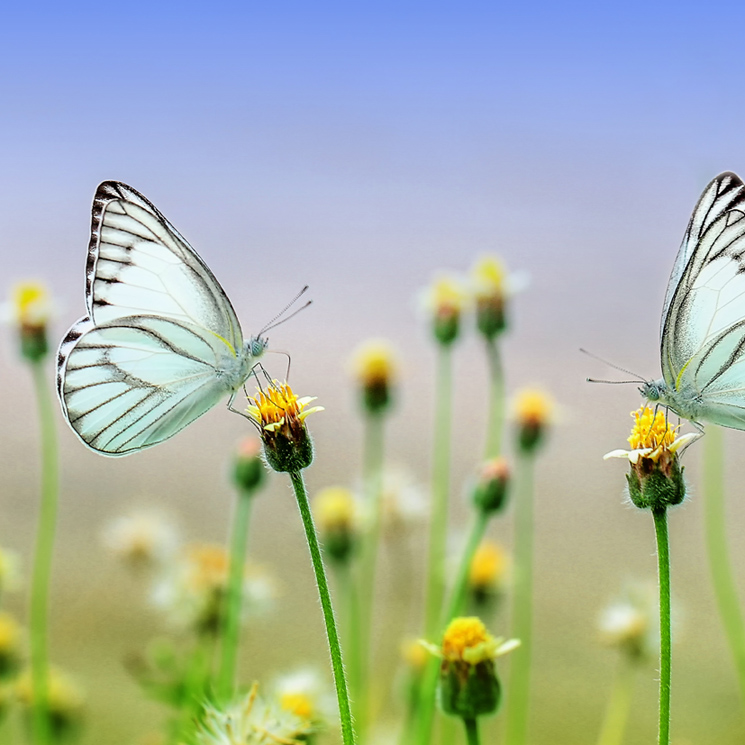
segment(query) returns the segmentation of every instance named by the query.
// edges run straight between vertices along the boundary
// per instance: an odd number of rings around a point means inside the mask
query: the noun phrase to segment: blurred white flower
[[[294,714],[315,724],[331,722],[337,718],[338,708],[335,697],[325,679],[314,668],[301,668],[282,675],[276,679],[272,688],[279,704],[282,708]]]
[[[627,585],[619,597],[606,607],[599,616],[598,624],[601,640],[606,645],[618,648],[634,658],[653,658],[659,650],[659,614],[655,584],[635,582]]]
[[[114,518],[103,530],[102,537],[104,545],[129,566],[135,569],[160,567],[173,557],[179,545],[178,529],[163,515],[154,511],[139,511]]]

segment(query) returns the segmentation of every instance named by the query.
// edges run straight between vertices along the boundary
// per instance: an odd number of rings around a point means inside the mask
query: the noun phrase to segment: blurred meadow
[[[745,171],[745,102],[733,80],[745,8],[727,4],[715,15],[702,6],[662,3],[601,6],[583,1],[563,4],[416,3],[247,5],[238,3],[8,5],[0,13],[1,254],[5,294],[18,279],[40,279],[52,292],[51,345],[84,313],[84,274],[92,195],[100,180],[118,179],[145,193],[197,250],[230,296],[246,335],[258,332],[307,283],[314,305],[270,333],[270,348],[290,352],[292,389],[326,408],[309,420],[317,455],[306,475],[310,496],[331,485],[359,488],[363,463],[363,416],[350,360],[362,341],[382,337],[395,349],[397,368],[393,406],[385,424],[385,463],[409,474],[427,508],[432,466],[436,350],[420,295],[442,271],[467,275],[479,255],[494,254],[529,281],[510,301],[509,326],[502,343],[508,401],[521,388],[539,386],[556,400],[556,414],[536,464],[533,604],[534,636],[529,741],[535,745],[589,745],[597,741],[620,654],[602,644],[597,619],[630,580],[656,580],[653,522],[627,502],[624,464],[602,461],[603,454],[626,445],[631,411],[641,405],[635,386],[589,385],[586,377],[617,379],[621,375],[578,351],[581,346],[648,379],[659,377],[659,318],[668,276],[691,210],[705,184],[721,170]],[[53,662],[74,676],[86,694],[80,743],[140,744],[164,722],[165,708],[144,696],[126,664],[170,627],[150,600],[150,582],[125,570],[101,537],[110,521],[139,509],[163,512],[188,542],[226,543],[235,496],[229,473],[236,446],[253,429],[221,405],[157,448],[120,459],[104,458],[82,447],[54,406],[60,445],[60,500],[50,605],[50,646]],[[745,741],[745,712],[711,587],[704,546],[699,442],[684,457],[690,497],[670,514],[674,618],[672,742],[676,745],[734,745]],[[274,577],[275,599],[244,626],[238,676],[245,685],[311,664],[331,683],[323,625],[296,505],[286,479],[273,473],[253,504],[248,557]],[[25,620],[38,501],[38,425],[32,382],[9,326],[0,353],[0,547],[20,554],[22,588],[3,595],[3,607]],[[426,516],[382,537],[377,574],[375,719],[380,743],[394,743],[404,704],[401,641],[422,636],[426,542]],[[470,523],[469,489],[482,455],[487,427],[488,367],[482,342],[468,314],[453,350],[453,427],[447,570],[454,572]],[[745,507],[738,490],[745,476],[745,433],[725,432],[729,552],[741,596],[745,598]],[[657,674],[654,660],[638,669],[625,744],[653,743],[657,724]],[[490,523],[489,536],[512,549],[512,503]],[[493,635],[511,637],[508,601],[486,620]],[[270,354],[264,363],[272,375],[283,378],[287,358]],[[24,742],[18,723],[0,734],[9,743]],[[514,454],[514,425],[507,422],[504,451]],[[447,729],[443,742],[461,742],[462,732]],[[319,742],[339,742],[333,728]],[[507,674],[513,657],[496,663]]]

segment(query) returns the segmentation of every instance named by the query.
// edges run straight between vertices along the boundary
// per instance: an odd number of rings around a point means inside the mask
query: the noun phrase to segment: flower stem
[[[624,738],[624,734],[630,711],[636,667],[625,654],[619,661],[619,666],[616,674],[601,731],[596,745],[622,745]]]
[[[425,622],[425,634],[428,639],[433,639],[437,633],[442,611],[444,592],[444,568],[447,533],[447,524],[450,481],[450,451],[452,404],[452,358],[450,346],[440,344],[437,366],[436,403],[433,468],[433,503],[430,527],[426,595]]]
[[[719,611],[735,664],[739,682],[741,696],[745,702],[745,629],[741,610],[737,598],[737,589],[728,555],[726,530],[725,499],[723,477],[724,467],[723,436],[721,428],[712,426],[707,429],[707,434],[704,441],[705,536],[710,570]]]
[[[48,640],[48,608],[58,496],[58,456],[52,403],[42,359],[31,364],[39,415],[41,444],[41,500],[38,520],[32,582],[30,615],[31,629],[31,658],[33,697],[33,717],[32,722],[33,742],[37,745],[46,745],[50,740],[50,723],[48,713],[48,687],[49,665]]]
[[[362,622],[360,615],[360,601],[357,584],[350,565],[347,561],[343,566],[339,567],[337,573],[339,586],[346,606],[343,618],[344,624],[342,634],[348,653],[348,664],[347,664],[349,683],[352,700],[356,704],[364,685],[361,680],[363,650],[360,630]],[[355,717],[358,729],[360,728],[359,718]]]
[[[290,472],[290,476],[304,527],[309,550],[317,584],[325,623],[341,721],[342,738],[344,745],[354,745],[356,741],[354,730],[349,696],[338,633],[326,575],[317,534],[313,519],[303,478],[301,472]]]
[[[669,745],[670,735],[671,667],[671,619],[670,596],[670,565],[669,544],[666,508],[652,510],[653,514],[657,541],[659,590],[660,598],[660,664],[658,745]]]
[[[478,720],[474,718],[464,718],[463,720],[466,732],[467,745],[480,745],[480,740],[478,728]]]
[[[500,351],[495,337],[487,341],[486,349],[489,363],[490,385],[490,394],[489,415],[485,456],[487,460],[499,456],[501,452],[502,436],[504,425],[504,378]]]
[[[534,499],[534,459],[529,455],[522,455],[517,462],[515,512],[515,543],[516,577],[513,601],[513,635],[522,642],[513,659],[510,670],[510,692],[506,715],[506,732],[505,741],[507,745],[526,745],[529,717],[530,675],[532,644],[533,519]]]
[[[382,513],[382,479],[384,444],[384,416],[381,412],[366,415],[363,457],[363,473],[365,500],[371,516],[371,524],[363,542],[360,568],[359,623],[352,627],[352,632],[357,638],[352,643],[360,652],[353,661],[359,668],[350,670],[352,680],[356,683],[352,689],[355,696],[355,711],[358,729],[363,736],[369,717],[372,677],[369,673],[372,656],[372,633],[375,591],[375,578],[381,533]]]
[[[487,511],[479,509],[473,524],[459,568],[453,589],[450,604],[444,619],[443,628],[454,618],[463,613],[466,602],[469,575],[474,556],[484,536],[491,515]]]
[[[249,521],[253,494],[240,489],[238,495],[233,520],[230,555],[230,565],[227,592],[225,600],[222,634],[221,658],[217,690],[220,697],[227,700],[233,696],[239,643],[244,574],[247,550]]]

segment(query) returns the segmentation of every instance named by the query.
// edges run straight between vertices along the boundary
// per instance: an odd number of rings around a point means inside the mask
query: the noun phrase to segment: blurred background
[[[55,299],[54,337],[84,313],[84,272],[92,194],[103,179],[124,180],[149,197],[203,256],[233,301],[247,335],[261,328],[307,283],[314,306],[271,333],[271,346],[292,354],[292,383],[298,393],[317,396],[326,411],[309,420],[318,448],[309,488],[356,483],[361,461],[361,421],[347,362],[356,345],[372,336],[391,340],[401,364],[398,406],[389,426],[388,460],[409,470],[426,491],[431,447],[434,351],[416,299],[439,271],[466,272],[479,254],[493,251],[531,280],[515,300],[505,353],[508,391],[536,383],[553,393],[561,408],[538,474],[533,743],[594,743],[614,671],[615,655],[595,642],[597,614],[630,577],[655,577],[652,519],[625,504],[623,463],[602,461],[603,453],[624,446],[638,396],[634,386],[588,385],[586,376],[618,378],[617,373],[578,352],[582,346],[648,378],[659,377],[658,327],[665,286],[686,223],[704,185],[722,170],[745,171],[745,103],[738,75],[745,9],[739,4],[625,3],[291,3],[127,3],[7,4],[0,13],[0,194],[0,247],[3,284],[30,277],[48,282]],[[190,540],[222,541],[234,501],[227,464],[248,423],[218,407],[171,441],[134,457],[107,460],[84,449],[60,418],[62,492],[52,602],[52,655],[89,691],[85,742],[133,743],[161,720],[160,707],[144,700],[121,661],[164,627],[143,591],[102,548],[101,531],[109,520],[138,506],[165,509]],[[673,732],[676,745],[743,742],[745,717],[708,581],[698,487],[700,447],[686,453],[692,497],[671,515],[674,597],[678,607],[674,665]],[[242,658],[243,679],[264,677],[308,659],[326,665],[325,643],[299,520],[287,484],[278,477],[256,503],[250,549],[254,559],[273,570],[281,592],[273,613],[251,626]],[[37,420],[30,378],[7,332],[0,357],[1,545],[21,553],[27,578],[37,501]],[[486,360],[473,332],[457,346],[452,526],[456,536],[467,524],[464,490],[485,432]],[[741,582],[745,582],[745,504],[740,498],[745,434],[727,432],[732,560]],[[628,743],[651,742],[656,727],[656,673],[652,667],[638,679]],[[400,569],[395,552],[384,553],[380,582],[390,583]],[[509,516],[494,526],[494,535],[509,544]],[[385,633],[418,633],[416,617]],[[279,355],[269,366],[281,378],[286,364]]]

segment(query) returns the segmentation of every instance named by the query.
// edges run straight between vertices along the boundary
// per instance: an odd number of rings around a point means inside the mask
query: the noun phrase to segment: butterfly
[[[705,422],[745,430],[745,184],[735,173],[725,172],[713,179],[705,189],[693,212],[675,261],[667,288],[661,323],[660,343],[662,379],[643,383],[639,390],[649,401],[665,405],[682,417],[698,424]]]
[[[200,256],[151,202],[134,189],[118,181],[105,181],[98,186],[93,202],[91,234],[86,269],[86,315],[72,326],[60,344],[57,360],[57,389],[64,417],[84,444],[103,455],[122,456],[148,448],[168,439],[229,395],[229,406],[266,349],[267,340],[260,335],[244,340],[238,318],[224,290]]]

